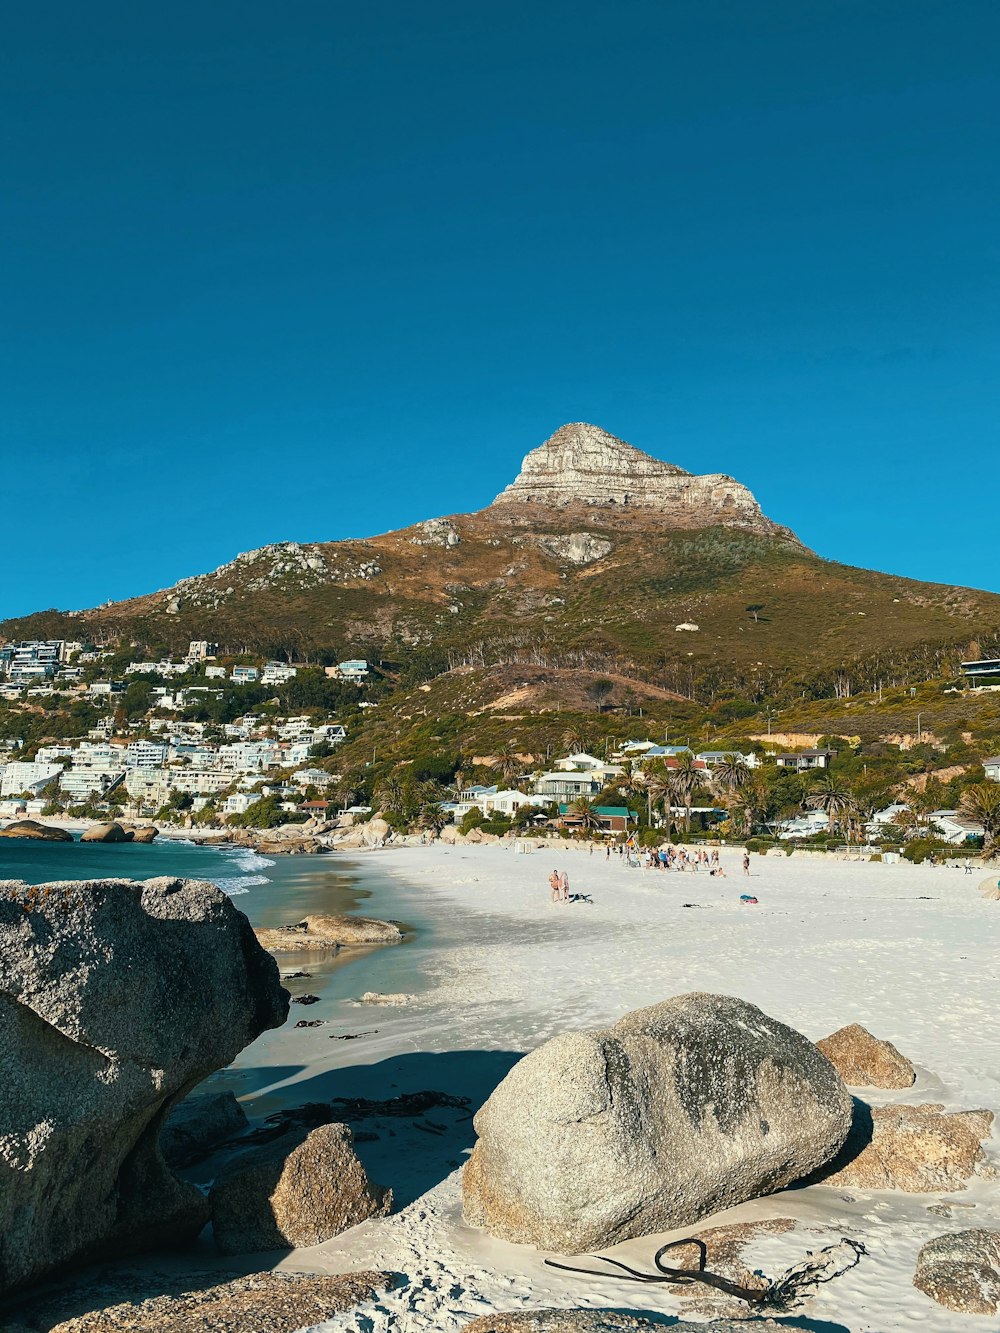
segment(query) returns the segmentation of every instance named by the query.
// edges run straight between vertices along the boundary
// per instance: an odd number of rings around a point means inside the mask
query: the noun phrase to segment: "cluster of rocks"
[[[210,1220],[217,1249],[230,1256],[318,1244],[392,1208],[392,1190],[370,1179],[355,1149],[349,1107],[323,1103],[253,1132],[232,1093],[187,1095],[263,1031],[286,1021],[289,1001],[272,954],[397,942],[403,936],[397,923],[312,914],[294,925],[254,931],[226,895],[209,883],[160,879],[0,885],[0,1008],[6,1037],[0,1058],[0,1298],[68,1265],[192,1241]],[[697,1223],[715,1212],[808,1179],[842,1188],[955,1191],[986,1166],[982,1148],[993,1114],[924,1104],[867,1105],[847,1087],[912,1088],[917,1071],[895,1047],[854,1024],[815,1044],[744,1000],[695,992],[626,1015],[610,1029],[558,1035],[518,1062],[474,1117],[478,1139],[461,1180],[466,1220],[504,1239],[570,1254]],[[263,1326],[291,1331],[383,1290],[390,1279],[372,1272],[349,1279],[262,1274],[204,1286],[108,1294],[101,1310],[10,1327],[84,1333],[143,1328],[240,1330]],[[1000,1233],[973,1230],[936,1238],[920,1251],[914,1285],[951,1310],[994,1315],[1000,1308]],[[589,1309],[488,1316],[469,1325],[472,1332],[615,1333],[655,1326],[643,1317]],[[746,1287],[766,1281],[741,1258],[749,1239],[794,1228],[792,1219],[778,1218],[703,1231],[712,1266]],[[173,1174],[211,1156],[213,1180],[207,1194]],[[406,1004],[413,996],[367,992],[361,1004]],[[720,1312],[715,1294],[686,1310],[709,1318]],[[724,1319],[696,1327],[721,1331],[735,1327]]]
[[[132,842],[143,844],[152,843],[158,835],[158,829],[151,825],[131,826],[112,821],[93,825],[84,831],[80,838],[80,842],[121,843]],[[56,826],[46,825],[30,819],[13,822],[0,830],[0,836],[5,838],[67,842],[73,841],[72,835],[68,830]]]

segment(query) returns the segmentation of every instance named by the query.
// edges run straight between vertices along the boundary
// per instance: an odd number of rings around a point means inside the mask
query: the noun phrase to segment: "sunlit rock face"
[[[498,496],[491,508],[527,506],[563,509],[579,505],[621,513],[632,511],[656,511],[668,526],[696,529],[722,523],[768,534],[792,535],[766,517],[750,490],[725,474],[694,475],[675,465],[658,460],[601,429],[583,422],[564,425],[524,459],[519,476]]]

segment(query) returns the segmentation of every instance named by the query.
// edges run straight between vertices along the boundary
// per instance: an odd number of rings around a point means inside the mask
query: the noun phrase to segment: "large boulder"
[[[916,1077],[914,1067],[892,1043],[875,1037],[859,1024],[851,1024],[818,1041],[817,1046],[831,1062],[848,1085],[875,1087],[885,1089],[900,1089],[912,1086]]]
[[[246,1129],[249,1123],[244,1110],[232,1092],[222,1091],[213,1093],[201,1093],[184,1098],[172,1107],[161,1129],[160,1145],[164,1158],[171,1167],[185,1167],[203,1159],[221,1143]]]
[[[0,1052],[0,1295],[69,1261],[118,1255],[160,1243],[176,1244],[196,1235],[208,1216],[202,1193],[172,1176],[159,1150],[159,1131],[171,1104],[220,1066],[225,1066],[264,1029],[281,1025],[287,1016],[288,994],[280,987],[277,965],[259,946],[246,919],[223,892],[210,883],[155,878],[140,884],[124,880],[65,882],[37,886],[0,882],[0,1020],[4,1037]]]
[[[116,822],[107,822],[91,825],[81,836],[80,842],[122,843],[132,841],[134,836],[132,832]]]
[[[992,1315],[1000,1314],[1000,1232],[976,1229],[935,1237],[923,1246],[919,1253],[913,1282],[915,1286],[943,1306],[958,1313]]]
[[[328,850],[324,843],[314,837],[298,835],[275,838],[261,838],[256,844],[256,850],[263,855],[311,855],[324,853]]]
[[[32,819],[25,819],[9,824],[0,830],[0,838],[14,838],[68,842],[72,841],[72,834],[64,829],[42,824]]]
[[[379,816],[374,816],[366,825],[362,826],[364,841],[367,846],[376,846],[384,842],[390,835],[392,831],[391,827],[385,819]]]
[[[350,915],[337,916],[325,914],[310,914],[298,923],[280,927],[257,929],[256,934],[261,946],[273,953],[334,950],[345,945],[398,943],[402,938],[402,932],[396,923]]]
[[[912,1193],[957,1191],[964,1189],[967,1181],[986,1161],[980,1142],[989,1135],[994,1117],[990,1110],[976,1110],[946,1113],[940,1104],[893,1104],[872,1108],[858,1102],[851,1133],[831,1172],[823,1175],[823,1184],[863,1189],[893,1189]]]
[[[978,889],[985,899],[995,901],[1000,901],[1000,878],[996,873],[981,881]]]
[[[159,831],[155,826],[149,825],[144,825],[136,828],[132,829],[132,840],[138,844],[150,844],[157,838]]]
[[[318,1127],[305,1136],[288,1134],[238,1158],[217,1179],[209,1195],[216,1243],[222,1253],[234,1254],[316,1245],[368,1218],[388,1214],[392,1203],[392,1192],[370,1182],[354,1151],[352,1130],[345,1124],[332,1123]]]
[[[466,1220],[505,1239],[569,1253],[609,1245],[632,1237],[686,1226],[723,1208],[775,1191],[832,1160],[852,1126],[852,1100],[837,1072],[809,1040],[742,1000],[695,992],[627,1015],[610,1030],[558,1036],[527,1056],[513,1068],[476,1116],[477,1144],[463,1175]]]

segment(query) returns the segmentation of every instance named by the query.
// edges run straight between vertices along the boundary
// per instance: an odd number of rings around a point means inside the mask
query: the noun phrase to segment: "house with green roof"
[[[638,823],[638,814],[626,807],[608,806],[591,806],[590,811],[599,820],[600,826],[598,831],[611,834],[627,832]],[[572,804],[560,803],[558,818],[554,821],[557,827],[572,829],[582,827],[583,817]]]

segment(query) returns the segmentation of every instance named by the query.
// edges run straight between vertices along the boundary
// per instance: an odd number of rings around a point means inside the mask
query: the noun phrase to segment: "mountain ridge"
[[[42,612],[0,624],[6,637],[87,637],[99,642],[130,642],[177,653],[193,638],[220,644],[220,652],[316,661],[364,655],[424,676],[460,663],[523,660],[641,676],[661,688],[683,693],[731,690],[755,696],[774,688],[826,689],[845,668],[874,681],[913,662],[957,654],[973,639],[993,640],[1000,632],[1000,595],[919,582],[824,561],[766,515],[746,487],[720,474],[696,475],[654,458],[594,426],[570,422],[528,455],[516,480],[481,511],[434,518],[374,537],[331,542],[270,544],[165,589],[82,612]]]

